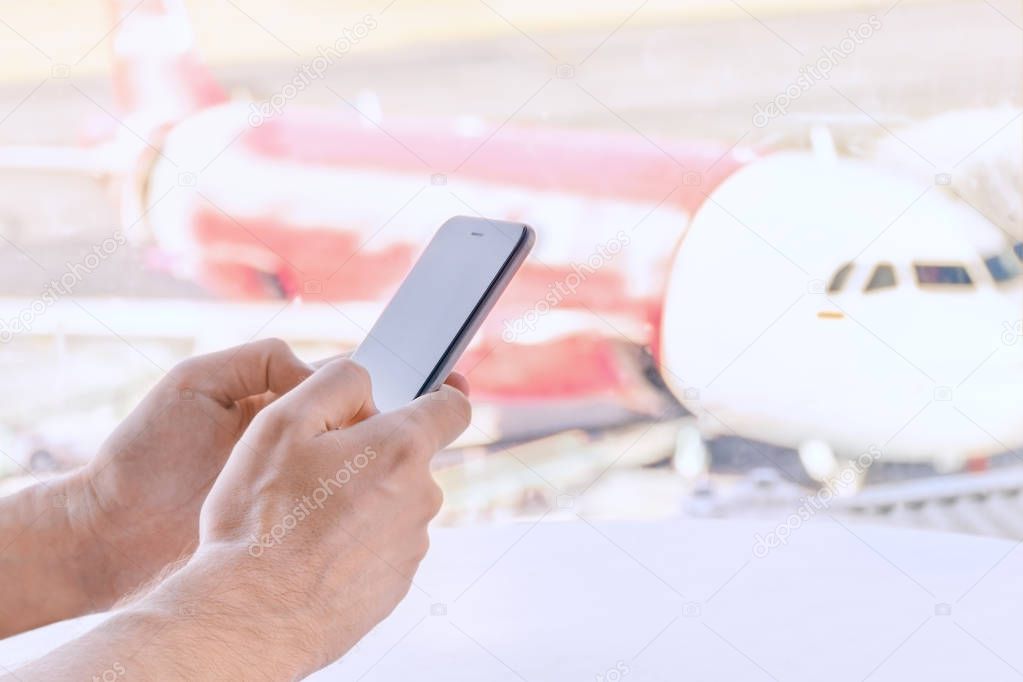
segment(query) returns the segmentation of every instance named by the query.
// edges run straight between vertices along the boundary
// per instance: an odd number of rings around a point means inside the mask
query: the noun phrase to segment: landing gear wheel
[[[676,446],[672,461],[672,466],[684,479],[692,481],[702,478],[708,473],[710,462],[709,452],[701,434],[695,424],[685,424],[680,428],[676,440]]]
[[[808,476],[813,480],[819,483],[827,482],[837,476],[839,472],[839,464],[837,458],[829,445],[823,441],[817,440],[803,442],[799,447],[798,452],[799,460]]]

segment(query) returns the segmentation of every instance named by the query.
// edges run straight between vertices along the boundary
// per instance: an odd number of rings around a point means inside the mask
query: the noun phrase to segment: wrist
[[[99,503],[93,487],[89,467],[83,467],[59,479],[53,493],[63,512],[62,524],[66,527],[66,545],[71,556],[67,564],[75,575],[82,592],[96,611],[110,607],[122,596],[138,585],[128,579],[124,576],[124,568],[137,560],[132,556],[115,556],[114,546],[120,525],[108,516]]]
[[[298,679],[312,670],[306,666],[298,665],[303,659],[284,647],[288,633],[255,626],[251,614],[239,609],[234,579],[224,564],[190,562],[146,596],[115,612],[94,629],[18,671],[18,679],[111,679],[123,676],[133,680],[185,679],[190,680],[275,680]]]
[[[76,551],[78,569],[83,589],[93,603],[102,608],[111,606],[126,595],[130,595],[145,587],[190,554],[190,550],[176,545],[169,537],[168,521],[179,528],[188,521],[153,514],[121,500],[121,496],[107,490],[101,493],[95,461],[69,475],[63,481],[67,521]],[[109,467],[106,473],[116,476]]]
[[[71,517],[71,508],[79,497],[73,477],[60,477],[24,489],[0,501],[0,575],[5,576],[6,586],[0,586],[0,599],[4,604],[7,618],[0,619],[0,638],[8,634],[100,609],[107,606],[86,588],[85,579],[95,567],[96,559],[93,549],[83,539]]]
[[[175,663],[189,672],[189,678],[200,678],[213,669],[233,679],[298,679],[316,670],[326,662],[314,654],[321,650],[310,637],[311,630],[298,621],[299,605],[283,603],[281,595],[287,593],[259,571],[243,547],[225,544],[204,547],[184,566],[124,613],[126,618],[158,627],[164,656],[181,658]]]

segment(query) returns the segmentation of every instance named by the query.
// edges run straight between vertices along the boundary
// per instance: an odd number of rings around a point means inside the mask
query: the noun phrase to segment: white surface
[[[926,680],[1017,680],[1023,667],[1018,614],[1023,606],[1023,554],[1010,542],[964,536],[853,526],[820,517],[795,528],[787,545],[758,558],[753,556],[754,536],[775,530],[775,522],[541,523],[435,531],[432,551],[416,579],[417,586],[397,611],[343,660],[311,678],[320,680],[594,680],[619,664],[629,667],[624,680]],[[86,629],[96,618],[58,624],[0,643],[0,662],[8,668]],[[446,604],[447,615],[431,615],[431,604]],[[952,615],[936,615],[937,604],[949,603]]]

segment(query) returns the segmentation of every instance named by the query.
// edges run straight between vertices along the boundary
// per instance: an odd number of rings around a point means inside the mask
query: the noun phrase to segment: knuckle
[[[367,370],[361,365],[347,358],[342,358],[333,361],[325,366],[326,371],[330,373],[332,378],[353,386],[362,394],[369,394],[370,390],[370,376]]]
[[[448,401],[451,408],[456,414],[460,430],[463,431],[470,425],[472,417],[472,409],[471,404],[467,398],[460,392],[456,390],[452,390],[454,397]]]
[[[286,341],[275,336],[268,338],[263,338],[253,344],[268,356],[291,358],[296,356],[292,351],[292,347],[287,345]]]
[[[172,387],[178,390],[187,389],[196,389],[198,383],[203,380],[205,374],[202,370],[203,363],[200,356],[186,359],[176,364],[170,371],[167,377]]]
[[[291,354],[291,348],[285,341],[277,337],[270,337],[254,343],[269,354],[274,355]]]
[[[444,495],[442,490],[436,483],[432,483],[429,487],[427,493],[427,509],[429,513],[429,519],[435,517],[440,511],[443,505],[444,499]]]
[[[283,404],[274,404],[269,407],[261,411],[256,417],[254,421],[255,428],[262,432],[266,432],[272,435],[277,435],[284,431],[288,430],[292,424],[294,424],[298,416],[293,409]]]
[[[412,583],[412,579],[408,578],[401,582],[396,594],[397,598],[397,601],[401,601],[408,595],[411,590]],[[410,573],[414,573],[418,568],[419,563],[417,562],[408,567],[407,572]]]
[[[428,553],[430,546],[430,540],[429,535],[424,528],[422,532],[419,533],[413,546],[414,554],[420,561]]]
[[[370,376],[368,370],[363,366],[348,358],[344,358],[337,361],[344,370],[352,381],[365,391],[368,392],[370,388]]]

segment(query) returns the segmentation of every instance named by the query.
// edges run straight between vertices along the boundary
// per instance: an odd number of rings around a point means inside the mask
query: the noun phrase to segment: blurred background
[[[1023,117],[1023,8],[1017,1],[627,0],[595,4],[572,0],[408,0],[278,3],[244,0],[13,3],[3,0],[0,9],[0,356],[6,398],[0,405],[0,489],[9,491],[83,462],[154,383],[181,358],[262,337],[281,336],[309,361],[355,347],[439,223],[456,213],[528,221],[540,235],[534,255],[459,366],[474,389],[474,425],[435,465],[447,498],[440,522],[455,525],[515,518],[635,518],[826,515],[1023,539]]]

